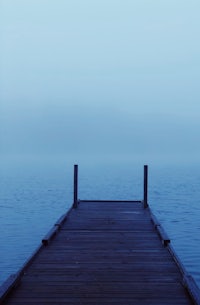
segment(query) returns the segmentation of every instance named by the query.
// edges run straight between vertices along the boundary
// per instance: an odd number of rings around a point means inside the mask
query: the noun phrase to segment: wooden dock
[[[144,201],[81,201],[77,200],[69,212],[59,219],[48,234],[43,238],[41,246],[20,271],[18,275],[11,277],[1,290],[1,304],[16,305],[34,304],[47,305],[53,304],[88,305],[109,305],[113,304],[128,305],[180,305],[199,304],[199,291],[192,279],[185,273],[170,244],[170,240],[153,214],[149,207],[144,208]]]

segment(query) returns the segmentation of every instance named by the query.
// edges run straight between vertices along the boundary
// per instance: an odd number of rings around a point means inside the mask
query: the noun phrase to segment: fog
[[[150,162],[154,160],[190,162],[198,162],[200,151],[199,131],[200,125],[199,79],[200,75],[200,42],[199,38],[200,24],[199,14],[200,6],[199,1],[171,0],[166,1],[154,0],[100,0],[75,0],[71,1],[61,0],[1,0],[0,5],[0,124],[1,156],[59,156],[70,157],[75,160],[87,158],[130,160],[137,160]]]

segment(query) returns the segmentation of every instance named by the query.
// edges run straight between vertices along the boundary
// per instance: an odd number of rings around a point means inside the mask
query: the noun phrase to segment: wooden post
[[[74,197],[73,208],[77,208],[78,204],[78,165],[74,165]]]
[[[143,197],[144,208],[147,208],[148,206],[148,166],[146,165],[144,165],[144,199]]]

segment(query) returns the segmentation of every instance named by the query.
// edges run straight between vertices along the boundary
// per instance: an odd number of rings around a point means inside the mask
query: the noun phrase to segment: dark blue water
[[[1,163],[0,186],[0,242],[1,246],[0,255],[0,284],[11,274],[16,272],[39,244],[41,240],[54,223],[72,204],[73,190],[73,163],[66,159],[46,159],[33,161],[21,159]],[[187,165],[165,165],[151,164],[149,168],[149,204],[167,232],[178,255],[181,259],[187,271],[191,273],[200,287],[200,185],[200,168]],[[79,199],[142,199],[143,193],[143,164],[121,164],[114,162],[108,164],[93,161],[79,165]]]

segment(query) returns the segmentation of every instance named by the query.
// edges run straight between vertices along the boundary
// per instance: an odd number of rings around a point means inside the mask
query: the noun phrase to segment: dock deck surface
[[[3,304],[27,305],[32,304],[46,305],[51,304],[90,305],[109,305],[113,304],[128,305],[167,305],[174,304],[179,305],[194,304],[190,298],[182,283],[182,276],[176,264],[168,250],[163,245],[151,221],[148,209],[144,209],[141,203],[125,202],[92,202],[86,201],[79,204],[77,209],[72,209],[59,231],[47,246],[42,247],[25,271],[18,286],[8,295]]]

